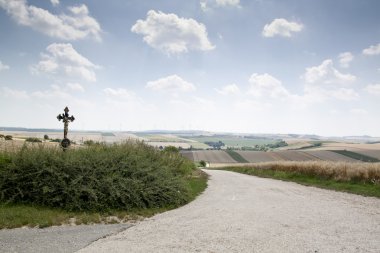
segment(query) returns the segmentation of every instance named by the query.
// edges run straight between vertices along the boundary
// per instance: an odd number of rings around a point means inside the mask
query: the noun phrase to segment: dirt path
[[[97,241],[80,251],[81,253],[90,252],[220,252],[309,252],[380,252],[380,199],[372,198],[302,186],[292,183],[260,178],[224,171],[205,171],[211,175],[208,189],[197,199],[184,207],[155,216],[142,222],[137,225],[117,234]]]

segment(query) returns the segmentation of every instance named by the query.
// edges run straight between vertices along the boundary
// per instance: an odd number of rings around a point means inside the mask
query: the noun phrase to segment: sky
[[[186,0],[113,0],[107,1],[73,0],[0,0],[0,127],[61,128],[63,124],[55,118],[67,105],[76,119],[69,128],[79,130],[130,131],[159,130],[198,130],[243,133],[293,133],[332,136],[365,135],[380,136],[380,1],[376,0]]]

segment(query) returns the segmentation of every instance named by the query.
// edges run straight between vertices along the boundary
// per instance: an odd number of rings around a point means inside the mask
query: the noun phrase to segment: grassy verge
[[[268,164],[255,166],[231,167],[219,168],[222,170],[226,170],[251,175],[262,177],[294,182],[308,186],[313,186],[321,188],[352,193],[367,196],[371,196],[380,198],[380,185],[379,174],[380,172],[378,163],[375,168],[371,167],[367,170],[367,176],[369,173],[370,177],[364,176],[360,177],[360,175],[365,175],[363,167],[357,170],[362,170],[362,173],[358,173],[353,176],[347,176],[349,168],[346,167],[352,165],[340,164],[331,165],[329,172],[326,173],[328,166],[326,162],[321,167],[320,172],[311,169],[313,164],[312,162],[303,167],[301,166],[308,163],[300,163],[298,166],[294,163],[285,163],[281,166],[280,163],[274,164]],[[317,168],[317,163],[314,163],[314,169]],[[339,170],[339,165],[342,170]]]
[[[9,228],[7,229],[26,226],[31,227],[37,227],[42,228],[55,225],[72,224],[80,225],[81,224],[86,224],[103,223],[108,224],[139,220],[145,217],[150,217],[156,214],[170,210],[178,206],[169,206],[162,208],[133,209],[128,211],[116,210],[112,210],[105,212],[81,212],[67,211],[62,209],[45,207],[28,204],[8,204],[0,203],[0,229]],[[193,200],[207,188],[207,175],[200,170],[196,170],[186,181],[190,189],[190,196],[189,201]]]
[[[351,158],[365,162],[369,162],[373,163],[376,162],[380,162],[380,160],[373,157],[372,157],[358,153],[346,150],[331,150],[329,151],[334,152]]]
[[[241,156],[240,154],[233,150],[225,150],[236,162],[241,163],[249,163],[249,161],[248,161]]]

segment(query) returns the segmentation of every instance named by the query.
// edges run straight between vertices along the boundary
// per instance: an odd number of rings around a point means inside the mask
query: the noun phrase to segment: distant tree
[[[45,142],[47,140],[49,140],[49,136],[46,134],[45,133],[44,138]]]
[[[13,140],[13,136],[9,135],[6,135],[5,138],[5,140]]]

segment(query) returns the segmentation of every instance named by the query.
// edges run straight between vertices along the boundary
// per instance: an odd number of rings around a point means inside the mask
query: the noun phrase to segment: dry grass
[[[253,167],[256,169],[269,169],[277,171],[292,172],[298,172],[302,174],[336,180],[337,181],[355,181],[366,182],[376,184],[380,184],[380,163],[358,163],[338,162],[316,161],[295,162],[289,161],[284,161],[282,162],[275,162],[257,163],[253,165],[247,165],[247,167]]]

